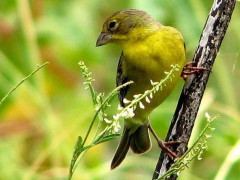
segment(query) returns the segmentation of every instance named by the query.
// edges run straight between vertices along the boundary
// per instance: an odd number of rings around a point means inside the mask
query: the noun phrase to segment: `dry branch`
[[[210,73],[210,71],[205,71],[194,74],[188,77],[183,88],[176,110],[167,135],[166,141],[170,141],[179,140],[187,143],[181,143],[181,144],[172,146],[171,150],[175,152],[180,156],[184,154],[187,149],[187,145],[189,141],[194,124],[198,111],[202,97],[203,96]],[[233,12],[237,0],[214,0],[212,7],[209,14],[200,39],[199,44],[195,53],[193,60],[193,62],[197,64],[197,67],[203,67],[209,70],[212,70],[212,67],[224,37]],[[162,152],[161,153],[153,175],[153,179],[156,179],[165,173],[170,168],[173,163],[173,161],[166,153]],[[174,175],[167,179],[173,180],[177,179],[177,175]]]

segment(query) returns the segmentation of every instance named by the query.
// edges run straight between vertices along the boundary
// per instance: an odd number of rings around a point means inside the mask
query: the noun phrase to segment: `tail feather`
[[[147,151],[151,148],[151,143],[148,130],[147,124],[137,128],[133,133],[131,128],[129,128],[125,127],[123,133],[123,134],[117,149],[112,161],[111,165],[111,169],[113,169],[120,165],[126,156],[127,153],[129,149],[129,147],[132,149],[133,153],[137,154],[141,154]]]
[[[123,133],[123,134],[117,149],[112,161],[111,165],[111,169],[113,169],[120,165],[121,163],[124,159],[125,158],[130,146],[130,141],[131,135],[129,133],[130,131],[131,130],[125,127]]]
[[[130,148],[132,149],[133,153],[137,154],[141,154],[146,152],[147,151],[151,148],[151,141],[150,139],[147,125],[143,125],[145,126],[140,126],[134,133],[131,138],[130,143]]]

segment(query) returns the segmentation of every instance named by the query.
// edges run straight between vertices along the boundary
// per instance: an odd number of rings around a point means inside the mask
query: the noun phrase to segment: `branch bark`
[[[197,73],[188,77],[183,88],[178,104],[165,141],[172,141],[179,140],[186,143],[181,143],[177,145],[171,146],[171,150],[177,153],[178,157],[182,155],[187,151],[187,145],[189,141],[194,124],[198,111],[208,80],[213,64],[218,52],[225,34],[233,12],[237,0],[214,0],[212,7],[209,14],[200,39],[199,44],[196,51],[194,56],[193,61],[199,67],[204,67],[210,71],[206,71]],[[153,175],[153,179],[156,179],[162,176],[170,168],[174,161],[167,154],[162,151],[157,164]],[[174,175],[167,179],[172,180],[177,179],[177,175]]]

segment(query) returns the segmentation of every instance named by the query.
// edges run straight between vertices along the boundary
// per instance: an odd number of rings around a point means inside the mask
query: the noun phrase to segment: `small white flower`
[[[130,118],[134,116],[135,115],[132,108],[128,108],[128,110],[127,108],[128,114]]]
[[[147,90],[143,93],[146,94],[150,93],[149,92],[149,90]]]
[[[123,103],[127,104],[131,102],[125,98],[123,99]]]
[[[113,128],[114,133],[116,133],[120,130],[116,127]]]
[[[153,96],[153,93],[150,93],[150,97],[152,100]]]
[[[135,98],[135,99],[139,97],[141,95],[139,94],[137,95],[132,96]]]
[[[146,95],[145,99],[147,103],[150,103],[150,101],[148,97]]]
[[[205,136],[207,139],[212,137],[212,135],[205,134]]]
[[[112,122],[112,121],[106,118],[104,118],[104,121],[108,124]]]
[[[202,160],[201,154],[202,156],[203,152],[201,151],[198,156],[198,160]]]
[[[121,105],[118,105],[117,110],[121,111],[123,108]]]
[[[159,86],[157,86],[156,89],[156,91],[159,91]]]
[[[95,111],[98,111],[99,110],[99,106],[96,106],[95,109]]]
[[[150,78],[150,82],[152,86],[157,85],[159,83],[157,82],[153,82]]]
[[[133,109],[131,108],[127,108],[127,110],[129,113],[133,112]]]
[[[139,102],[139,107],[142,109],[146,108],[145,107],[142,102]]]
[[[126,112],[125,110],[121,115],[122,117],[126,117],[128,114],[127,110]]]
[[[113,130],[115,133],[119,131],[121,127],[118,122],[113,122],[112,127],[113,125]]]
[[[120,119],[119,118],[119,114],[115,114],[117,115],[113,115],[113,118],[116,120]]]
[[[205,115],[206,118],[209,119],[211,118],[208,112],[206,112]]]
[[[131,118],[135,116],[135,113],[133,111],[130,115],[129,113],[129,118]]]

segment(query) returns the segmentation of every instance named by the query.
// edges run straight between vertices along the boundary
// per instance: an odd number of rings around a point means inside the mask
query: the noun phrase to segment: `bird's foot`
[[[148,128],[156,140],[158,144],[159,147],[166,153],[171,157],[174,159],[179,158],[179,157],[176,153],[169,149],[170,148],[166,146],[177,144],[182,143],[181,141],[171,141],[165,142],[159,138],[155,132],[152,128],[150,124],[149,123]]]
[[[209,71],[211,71],[207,69],[202,67],[195,67],[196,63],[194,62],[188,62],[183,68],[181,75],[181,77],[185,80],[186,80],[188,76],[197,73],[195,72]]]
[[[173,145],[182,143],[184,142],[180,141],[176,140],[177,141],[168,141],[163,143],[167,146],[168,145]]]
[[[173,141],[165,142],[159,139],[160,141],[157,140],[158,145],[164,152],[165,150],[165,154],[166,153],[171,157],[174,159],[179,158],[179,157],[176,153],[171,150],[170,150],[168,146],[171,145],[176,144],[176,142],[173,143]]]

